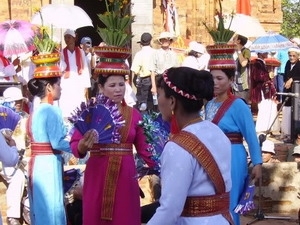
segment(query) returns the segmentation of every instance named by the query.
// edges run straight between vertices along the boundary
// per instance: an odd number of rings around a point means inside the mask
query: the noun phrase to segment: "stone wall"
[[[300,200],[297,196],[300,191],[300,174],[299,170],[300,168],[300,164],[295,162],[283,162],[279,163],[269,163],[263,164],[263,176],[261,188],[261,208],[264,212],[281,213],[297,213],[300,208]],[[256,189],[255,201],[258,206],[259,200],[259,186],[257,186]]]
[[[1,4],[0,11],[0,21],[4,21],[9,19],[22,20],[30,20],[32,16],[34,13],[34,8],[39,8],[43,5],[48,4],[52,1],[48,0],[16,0],[10,1],[4,0],[0,0],[0,6]]]
[[[217,1],[213,0],[191,0],[187,1],[183,0],[176,0],[176,6],[178,14],[180,27],[180,33],[183,38],[186,38],[186,32],[188,28],[191,31],[192,39],[202,42],[206,44],[212,44],[212,41],[209,36],[202,23],[204,20],[209,24],[213,25],[215,12],[217,5]],[[265,29],[267,31],[271,30],[276,32],[280,32],[283,15],[281,9],[281,0],[250,0],[251,8],[251,16],[258,18],[262,25]],[[160,7],[161,5],[161,0],[153,0],[153,12],[154,14],[153,19],[154,35],[158,35],[163,29],[164,14],[162,12]],[[228,0],[222,1],[223,9],[223,13],[230,13],[235,10],[236,0]]]

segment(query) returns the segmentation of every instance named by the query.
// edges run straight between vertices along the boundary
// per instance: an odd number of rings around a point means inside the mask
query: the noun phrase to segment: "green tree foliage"
[[[300,37],[300,1],[298,0],[282,0],[283,21],[281,28],[281,33],[287,37],[290,38],[296,37]]]

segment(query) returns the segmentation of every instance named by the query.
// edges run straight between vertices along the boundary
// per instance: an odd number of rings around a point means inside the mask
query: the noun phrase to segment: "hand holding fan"
[[[120,143],[120,137],[119,129],[124,125],[124,122],[116,104],[108,98],[103,95],[98,95],[95,101],[92,100],[87,103],[82,103],[80,107],[76,109],[74,114],[68,120],[73,123],[76,128],[80,131],[82,135],[86,133],[89,130],[93,129],[97,132],[98,136],[98,143],[106,144],[113,143]]]
[[[18,113],[14,112],[13,110],[9,108],[4,106],[0,106],[0,131],[5,134],[11,136],[11,135],[15,129],[21,117]]]

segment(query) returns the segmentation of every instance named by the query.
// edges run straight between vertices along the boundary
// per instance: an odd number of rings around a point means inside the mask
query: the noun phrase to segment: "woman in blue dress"
[[[71,152],[69,142],[65,139],[67,132],[63,122],[62,114],[59,108],[52,105],[53,100],[58,100],[61,94],[60,77],[52,77],[50,78],[33,78],[28,83],[28,89],[33,96],[40,97],[41,101],[40,105],[36,107],[29,120],[29,133],[31,137],[31,159],[29,165],[29,194],[30,202],[31,224],[36,225],[67,225],[64,206],[63,185],[63,159],[60,151]]]
[[[234,65],[231,68],[225,69],[212,69],[211,72],[214,82],[214,90],[215,98],[208,102],[205,108],[205,118],[213,122],[219,126],[231,141],[232,158],[231,159],[231,168],[232,188],[230,194],[230,209],[233,216],[235,225],[240,225],[240,221],[239,214],[234,213],[234,208],[238,205],[240,197],[242,193],[248,173],[247,152],[243,144],[243,139],[247,142],[252,163],[254,165],[250,177],[256,181],[261,178],[261,170],[262,158],[258,140],[256,134],[252,115],[248,106],[243,100],[232,95],[230,91],[235,72]]]

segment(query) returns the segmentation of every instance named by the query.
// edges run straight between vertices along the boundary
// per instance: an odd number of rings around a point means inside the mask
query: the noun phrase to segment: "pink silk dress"
[[[140,114],[136,109],[126,106],[122,106],[121,112],[126,125],[122,127],[120,132],[122,137],[120,144],[115,144],[115,149],[109,151],[103,148],[97,152],[91,151],[91,155],[87,162],[84,175],[83,196],[83,225],[141,225],[139,188],[138,181],[136,177],[137,173],[133,154],[132,145],[135,145],[137,152],[145,161],[150,167],[154,167],[154,163],[150,158],[151,154],[147,150],[146,138],[141,127],[137,123],[142,119]],[[76,157],[81,157],[78,152],[78,143],[82,136],[79,131],[75,131],[71,140],[71,146],[73,153]],[[121,148],[126,148],[126,151],[120,151]],[[113,171],[112,173],[107,171]]]

